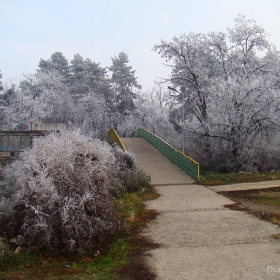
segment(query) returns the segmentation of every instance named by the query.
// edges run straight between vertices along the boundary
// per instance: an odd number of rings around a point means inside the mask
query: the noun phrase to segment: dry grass
[[[279,198],[280,194],[280,188],[269,188],[265,189],[249,190],[244,190],[224,192],[218,192],[236,202],[231,204],[223,205],[231,210],[240,211],[245,211],[263,220],[269,221],[275,224],[280,225],[280,202]],[[277,239],[280,239],[280,234],[272,236]]]
[[[203,171],[202,173],[201,171],[200,183],[204,185],[211,186],[228,184],[241,183],[254,182],[258,182],[274,180],[280,180],[280,173],[279,171],[273,172],[267,172],[253,173],[247,172],[231,173],[225,174],[209,172]]]
[[[160,246],[143,237],[140,230],[151,220],[156,218],[157,214],[155,211],[145,209],[144,200],[149,200],[158,196],[153,189],[148,188],[140,193],[127,194],[116,202],[120,207],[119,214],[126,225],[120,236],[112,236],[111,241],[90,249],[80,254],[76,254],[69,256],[56,256],[33,250],[28,254],[26,251],[16,255],[12,252],[5,254],[6,262],[0,265],[0,279],[52,279],[89,279],[93,278],[98,280],[107,279],[123,280],[136,279],[143,279],[151,280],[156,277],[145,263],[144,255],[147,248]]]

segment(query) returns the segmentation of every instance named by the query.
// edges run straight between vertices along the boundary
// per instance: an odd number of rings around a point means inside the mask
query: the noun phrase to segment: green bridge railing
[[[200,173],[200,167],[199,163],[184,154],[180,151],[176,149],[160,138],[155,135],[144,129],[139,129],[135,131],[134,131],[131,137],[139,137],[143,138],[153,145],[154,146],[163,154],[169,159],[186,173],[194,179],[194,180],[199,181]]]

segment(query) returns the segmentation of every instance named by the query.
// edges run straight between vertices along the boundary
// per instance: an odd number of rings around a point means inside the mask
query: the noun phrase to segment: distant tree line
[[[135,76],[135,72],[129,64],[128,56],[123,52],[112,58],[112,65],[103,69],[100,64],[84,58],[76,53],[70,63],[61,52],[55,52],[48,61],[41,59],[36,74],[27,76],[17,85],[12,85],[7,88],[0,85],[2,92],[0,99],[1,112],[0,125],[16,122],[66,122],[71,125],[79,127],[86,133],[104,139],[110,127],[116,128],[121,136],[129,136],[136,128],[143,127],[158,135],[178,148],[182,148],[184,139],[187,154],[192,156],[206,168],[210,170],[227,172],[240,170],[247,171],[279,169],[279,136],[280,80],[279,53],[267,40],[267,35],[262,27],[258,26],[254,20],[248,20],[240,14],[235,20],[235,25],[226,32],[203,34],[184,34],[174,38],[169,42],[163,40],[153,48],[160,54],[171,71],[170,76],[157,82],[151,90],[143,92]]]
[[[134,101],[136,98],[136,91],[142,87],[137,82],[131,66],[128,66],[128,56],[124,53],[120,53],[118,57],[112,58],[112,66],[108,68],[102,68],[99,63],[95,63],[89,59],[85,59],[79,54],[75,54],[70,63],[61,52],[55,52],[49,60],[40,59],[39,66],[35,74],[26,76],[17,86],[13,84],[8,88],[3,91],[0,99],[2,112],[1,117],[1,126],[17,122],[36,122],[40,123],[49,122],[66,122],[74,126],[78,126],[88,133],[93,133],[100,138],[104,138],[110,126],[117,125],[123,117],[135,109]],[[112,72],[111,76],[108,75],[108,70]]]

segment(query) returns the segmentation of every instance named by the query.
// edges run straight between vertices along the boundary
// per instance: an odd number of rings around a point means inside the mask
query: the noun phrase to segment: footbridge
[[[117,143],[123,150],[130,150],[135,154],[137,166],[146,171],[152,178],[152,184],[160,185],[171,184],[187,184],[199,181],[200,171],[200,166],[198,162],[184,154],[180,151],[170,145],[162,139],[148,131],[144,129],[139,129],[133,132],[130,138],[120,138],[115,130],[111,129],[108,134],[108,141]]]
[[[192,184],[199,179],[199,164],[175,149],[156,136],[142,129],[134,132],[131,138],[120,138],[112,130],[109,134],[109,140],[118,143],[124,149],[132,150],[136,158],[136,164],[143,169],[151,176],[155,191],[160,194],[159,198],[146,202],[146,207],[156,211],[158,214],[157,218],[149,223],[147,228],[143,229],[141,234],[156,244],[161,244],[157,247],[147,249],[144,258],[151,272],[155,274],[157,280],[175,279],[180,280],[190,279],[194,280],[199,279],[244,279],[248,280],[265,279],[279,279],[280,249],[279,238],[279,226],[259,219],[243,211],[233,211],[223,206],[235,203],[233,201],[199,184]]]

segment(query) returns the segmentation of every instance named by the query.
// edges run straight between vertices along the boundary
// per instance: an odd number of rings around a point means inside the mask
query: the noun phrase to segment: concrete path
[[[147,174],[151,175],[152,183],[154,185],[182,184],[189,184],[194,183],[194,180],[188,176],[185,175],[187,174],[169,160],[158,150],[145,140],[141,138],[121,138],[126,148],[134,153],[136,157],[136,162],[138,166],[147,172]]]
[[[162,245],[158,248],[148,251],[146,257],[148,263],[159,279],[165,280],[178,279],[184,280],[193,279],[214,279],[280,279],[280,242],[271,236],[280,233],[280,228],[268,222],[262,221],[252,215],[227,209],[223,205],[234,202],[200,185],[196,185],[189,177],[177,170],[167,158],[157,158],[158,151],[142,139],[123,139],[126,147],[135,153],[137,164],[150,175],[157,191],[161,196],[157,199],[148,203],[149,209],[156,209],[159,214],[156,220],[150,223],[143,233],[153,241]]]
[[[212,186],[208,188],[216,192],[227,191],[247,190],[254,189],[259,189],[276,187],[280,187],[280,180],[274,180],[272,181],[261,182],[247,183],[232,184],[226,185]]]

